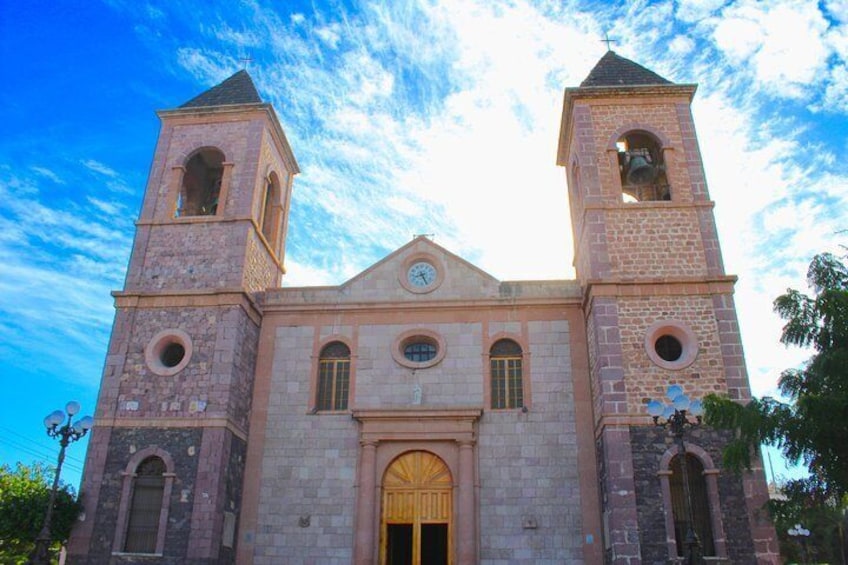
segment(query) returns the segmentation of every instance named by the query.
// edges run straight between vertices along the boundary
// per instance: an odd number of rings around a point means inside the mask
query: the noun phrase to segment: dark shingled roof
[[[634,62],[620,56],[610,50],[601,58],[586,78],[580,85],[580,87],[649,85],[672,84],[671,82],[651,71]]]
[[[222,82],[181,105],[180,108],[190,108],[244,104],[263,103],[253,82],[246,70],[241,70]]]

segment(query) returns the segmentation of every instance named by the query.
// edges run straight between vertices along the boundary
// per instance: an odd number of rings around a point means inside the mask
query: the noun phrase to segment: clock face
[[[421,288],[429,286],[434,283],[437,277],[437,273],[435,267],[431,264],[427,262],[417,262],[411,266],[407,272],[407,279],[410,285]]]

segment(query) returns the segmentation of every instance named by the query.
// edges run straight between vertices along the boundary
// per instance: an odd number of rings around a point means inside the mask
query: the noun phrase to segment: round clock
[[[427,262],[422,261],[412,264],[407,272],[407,282],[414,287],[421,288],[427,287],[433,284],[436,280],[437,276],[437,272],[434,266]]]

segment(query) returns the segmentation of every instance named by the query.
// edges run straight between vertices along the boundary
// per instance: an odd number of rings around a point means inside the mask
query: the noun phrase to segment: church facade
[[[645,405],[675,383],[695,398],[717,391],[744,402],[750,395],[733,300],[734,277],[725,274],[690,108],[696,86],[674,84],[610,50],[580,86],[565,91],[557,164],[565,168],[574,234],[577,280],[501,282],[425,237],[416,238],[349,281],[334,287],[281,287],[289,206],[298,165],[272,106],[263,102],[245,70],[176,109],[159,112],[162,126],[143,203],[124,289],[115,293],[116,313],[83,479],[84,519],[75,526],[68,548],[68,564],[285,564],[668,563],[682,561],[690,525],[710,563],[778,563],[776,537],[762,507],[768,496],[761,466],[739,477],[721,469],[722,434],[703,426],[690,430],[682,456],[667,430],[654,425]]]

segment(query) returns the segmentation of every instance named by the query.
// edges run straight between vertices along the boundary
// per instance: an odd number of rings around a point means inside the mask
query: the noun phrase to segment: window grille
[[[522,351],[520,346],[513,340],[503,339],[495,343],[490,350],[491,406],[495,409],[521,408],[524,404],[523,395]]]
[[[332,342],[322,349],[319,360],[318,392],[316,404],[316,410],[346,410],[348,406],[350,371],[350,349],[342,342]]]
[[[164,474],[166,469],[164,461],[158,457],[150,457],[139,463],[133,483],[132,497],[130,509],[124,551],[132,553],[155,553],[165,482]]]
[[[710,508],[706,482],[703,466],[696,456],[687,453],[685,459],[692,507],[693,523],[693,528],[700,541],[702,554],[706,556],[716,556],[712,530]],[[686,501],[681,472],[680,455],[676,455],[671,461],[669,466],[672,473],[669,484],[671,492],[677,550],[678,556],[684,556],[687,527]]]

